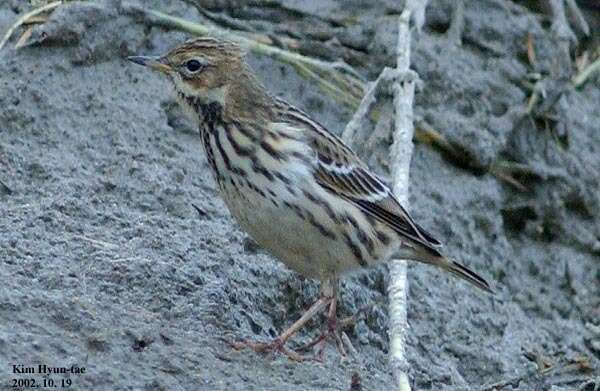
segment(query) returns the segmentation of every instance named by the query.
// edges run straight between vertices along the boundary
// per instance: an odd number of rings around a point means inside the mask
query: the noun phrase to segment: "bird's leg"
[[[326,323],[319,339],[316,357],[320,361],[322,361],[324,353],[325,344],[328,338],[333,339],[340,354],[344,357],[346,356],[346,352],[344,348],[341,336],[341,330],[338,325],[337,312],[336,314],[337,306],[337,301],[335,296],[330,303]]]
[[[255,342],[247,341],[230,343],[234,349],[250,348],[258,352],[280,352],[284,354],[289,358],[296,361],[302,361],[306,358],[295,351],[284,347],[287,340],[300,330],[304,325],[322,310],[328,307],[327,318],[323,326],[320,334],[310,342],[297,349],[299,351],[304,351],[312,348],[316,346],[316,353],[313,358],[319,361],[322,361],[327,340],[330,339],[334,341],[338,350],[343,357],[347,356],[342,336],[342,328],[353,323],[347,319],[337,320],[337,290],[338,284],[337,279],[333,277],[323,281],[321,288],[321,298],[316,302],[293,324],[276,338],[269,342]]]
[[[344,332],[344,330],[356,324],[361,316],[365,316],[376,306],[382,304],[384,298],[375,301],[358,309],[353,315],[343,318],[337,318],[336,313],[336,304],[337,306],[336,296],[330,304],[328,314],[327,321],[324,326],[323,332],[311,341],[296,350],[308,350],[318,345],[315,359],[321,361],[324,351],[326,341],[329,337],[334,340],[337,348],[341,355],[345,356],[348,349],[352,354],[355,350]]]
[[[296,352],[285,347],[287,340],[297,332],[311,319],[328,305],[334,299],[323,296],[318,300],[293,324],[276,338],[270,342],[250,342],[252,341],[234,342],[231,343],[234,349],[239,350],[247,347],[259,352],[271,352],[273,353],[278,351],[284,354],[291,359],[297,361],[303,361],[305,358]]]
[[[346,354],[341,336],[341,329],[338,324],[337,313],[337,290],[338,284],[336,278],[331,278],[323,282],[322,289],[322,296],[331,297],[327,314],[327,318],[320,334],[311,341],[298,349],[300,351],[307,350],[317,346],[316,351],[315,359],[322,362],[325,346],[328,339],[334,340],[337,348],[341,355],[345,358]]]

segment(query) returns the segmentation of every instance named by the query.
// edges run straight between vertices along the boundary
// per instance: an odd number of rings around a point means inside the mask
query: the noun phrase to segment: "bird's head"
[[[134,56],[127,58],[131,61],[167,75],[173,83],[181,103],[188,108],[192,110],[191,114],[197,118],[198,110],[194,103],[206,104],[217,103],[222,107],[224,116],[228,116],[232,118],[252,118],[259,121],[266,120],[271,114],[272,98],[256,78],[244,60],[244,51],[236,44],[229,41],[207,37],[200,37],[188,41],[174,48],[162,56]]]
[[[243,51],[237,44],[227,41],[206,37],[201,37],[186,42],[174,48],[162,56],[134,56],[127,58],[132,62],[145,66],[153,70],[166,74],[173,83],[178,94],[182,97],[196,99],[203,103],[217,102],[223,105],[227,95],[233,84],[240,78],[240,74],[248,72],[245,64]]]

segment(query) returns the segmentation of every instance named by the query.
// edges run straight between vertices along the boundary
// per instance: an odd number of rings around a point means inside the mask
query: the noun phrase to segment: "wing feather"
[[[328,131],[321,125],[303,112],[279,99],[278,104],[279,114],[286,122],[290,122],[303,129],[316,155],[314,166],[314,175],[318,184],[328,191],[356,205],[361,211],[391,228],[400,235],[419,243],[438,255],[441,243],[416,223],[395,197],[387,184],[373,173],[342,140]]]

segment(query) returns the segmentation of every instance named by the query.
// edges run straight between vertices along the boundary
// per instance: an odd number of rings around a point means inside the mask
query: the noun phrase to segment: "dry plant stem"
[[[419,35],[425,22],[425,11],[429,0],[406,0],[405,3],[404,10],[410,12],[410,16],[412,20],[414,28]]]
[[[573,84],[576,88],[580,88],[585,82],[596,74],[600,72],[600,55],[594,62],[590,64],[578,74],[573,78]]]
[[[390,155],[392,167],[393,190],[400,202],[406,207],[408,206],[408,191],[410,163],[413,146],[412,141],[414,133],[412,108],[415,88],[414,77],[409,68],[410,64],[410,31],[409,26],[410,16],[410,9],[405,9],[399,19],[399,25],[397,51],[397,70],[400,77],[394,84],[395,128]],[[388,287],[388,294],[390,306],[390,359],[395,382],[395,388],[401,391],[411,390],[407,373],[409,368],[405,347],[408,329],[407,314],[407,295],[408,285],[406,260],[391,260],[390,265],[390,281]]]
[[[425,121],[421,119],[416,121],[416,127],[414,137],[415,140],[421,143],[434,145],[436,148],[458,160],[462,159],[461,158],[458,151],[452,145],[443,135],[433,128],[430,124]]]
[[[42,13],[53,9],[57,7],[62,4],[62,1],[56,1],[51,3],[50,3],[26,13],[17,20],[9,29],[6,33],[3,38],[0,42],[0,51],[8,41],[16,29],[28,21],[29,19]]]
[[[354,148],[358,142],[364,142],[367,138],[368,134],[367,134],[369,127],[365,125],[369,117],[369,113],[376,100],[377,93],[383,84],[392,80],[396,75],[396,70],[389,68],[384,68],[376,80],[368,85],[367,91],[361,101],[351,119],[346,126],[342,134],[343,141]]]
[[[546,86],[545,80],[541,79],[543,80],[539,80],[534,84],[532,93],[528,101],[527,107],[525,113],[527,115],[532,115],[533,111],[538,105],[540,101],[540,97],[545,98],[546,96]]]
[[[15,45],[15,49],[19,49],[25,45],[27,41],[31,36],[33,31],[33,27],[29,26],[21,36]]]
[[[528,192],[529,190],[528,188],[508,173],[504,172],[501,168],[497,168],[494,164],[490,169],[489,172],[493,175],[502,180],[503,180],[519,190],[523,192]]]

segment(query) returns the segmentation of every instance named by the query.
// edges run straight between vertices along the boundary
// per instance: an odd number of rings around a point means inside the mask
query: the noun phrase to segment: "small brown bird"
[[[272,342],[242,344],[257,350],[279,350],[295,360],[302,357],[284,346],[287,340],[311,318],[328,306],[330,330],[335,327],[335,312],[337,277],[352,270],[368,267],[393,257],[416,260],[437,266],[466,280],[486,291],[491,291],[489,284],[470,269],[442,255],[440,242],[416,223],[393,195],[388,185],[368,168],[347,145],[304,112],[285,102],[270,95],[256,78],[244,59],[243,51],[234,43],[206,37],[189,40],[160,57],[134,56],[128,60],[165,74],[173,84],[180,102],[198,126],[207,158],[225,203],[242,228],[258,243],[290,268],[308,277],[322,280],[322,296],[299,320]]]

